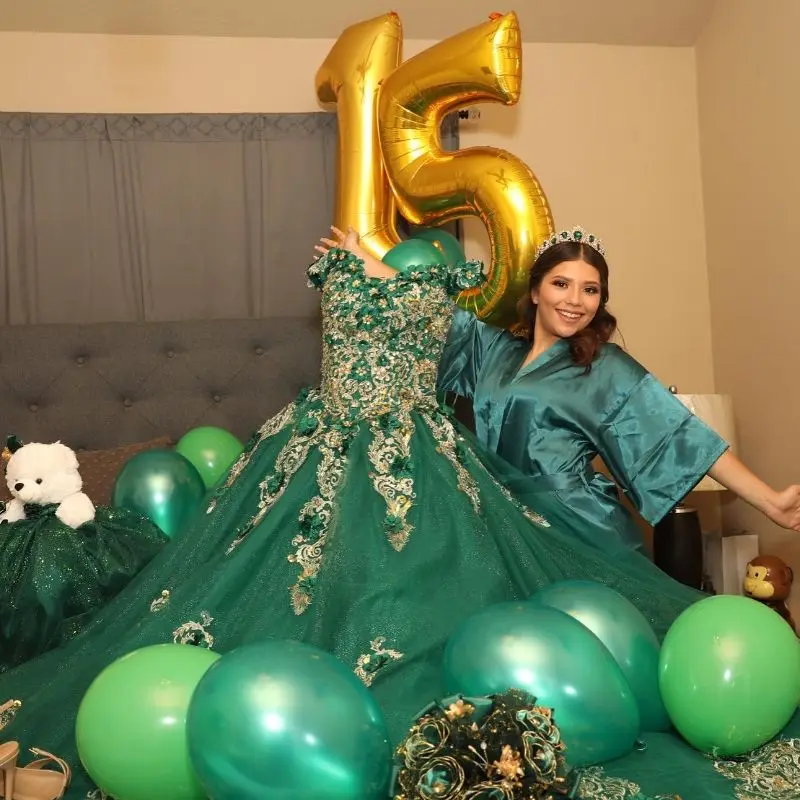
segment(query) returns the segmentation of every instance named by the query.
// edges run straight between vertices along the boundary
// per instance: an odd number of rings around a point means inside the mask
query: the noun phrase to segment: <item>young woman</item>
[[[641,532],[619,498],[615,483],[591,467],[598,454],[634,506],[651,525],[657,523],[707,474],[785,528],[800,530],[800,485],[777,491],[765,484],[728,450],[727,444],[690,412],[642,366],[611,341],[617,322],[608,309],[609,270],[599,238],[579,228],[562,232],[541,246],[530,272],[529,291],[520,304],[520,323],[514,335],[478,321],[471,313],[457,309],[440,364],[438,389],[473,399],[476,434],[481,443],[528,477],[512,484],[515,495],[535,505],[537,493],[555,494],[571,514],[578,513],[585,523],[576,530],[584,540],[610,553],[624,547],[642,548]]]

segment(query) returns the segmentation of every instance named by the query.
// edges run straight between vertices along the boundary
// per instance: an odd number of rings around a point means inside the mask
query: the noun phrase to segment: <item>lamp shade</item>
[[[732,401],[729,395],[711,394],[676,394],[676,397],[696,416],[728,443],[732,452],[736,451],[735,425]],[[721,491],[726,488],[706,475],[692,491]]]

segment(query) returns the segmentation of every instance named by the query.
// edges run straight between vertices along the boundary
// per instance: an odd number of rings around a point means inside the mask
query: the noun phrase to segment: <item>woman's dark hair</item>
[[[530,271],[528,292],[518,303],[518,321],[513,333],[533,344],[537,307],[532,298],[532,293],[540,287],[545,277],[560,263],[582,260],[594,267],[599,272],[601,291],[601,301],[594,318],[586,327],[569,338],[570,354],[574,364],[585,367],[588,373],[602,344],[608,342],[618,328],[616,318],[605,308],[609,298],[608,280],[610,271],[603,255],[589,245],[574,241],[564,241],[549,247],[535,261]]]

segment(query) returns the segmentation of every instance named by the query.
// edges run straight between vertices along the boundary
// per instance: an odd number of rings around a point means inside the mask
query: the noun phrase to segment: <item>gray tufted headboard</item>
[[[28,441],[53,441],[59,439],[75,449],[98,450],[167,435],[176,441],[185,431],[202,424],[223,427],[245,441],[263,421],[289,402],[302,387],[318,383],[320,356],[319,319],[273,318],[256,320],[217,320],[168,323],[158,322],[12,326],[0,327],[0,442],[11,432]]]

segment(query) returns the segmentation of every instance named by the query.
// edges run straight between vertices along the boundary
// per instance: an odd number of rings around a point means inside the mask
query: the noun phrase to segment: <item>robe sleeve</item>
[[[473,398],[477,381],[487,353],[491,347],[503,334],[501,330],[477,319],[473,314],[455,306],[447,340],[439,364],[437,391],[443,393],[451,393],[468,398]]]
[[[626,495],[650,524],[656,524],[695,487],[729,446],[723,439],[691,412],[670,392],[634,360],[617,349],[617,356],[601,367],[609,369],[607,389],[613,394],[611,405],[604,410],[598,430],[598,452]]]

